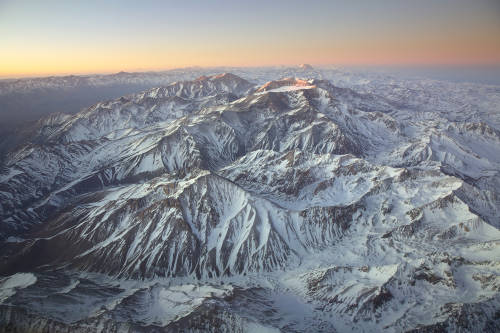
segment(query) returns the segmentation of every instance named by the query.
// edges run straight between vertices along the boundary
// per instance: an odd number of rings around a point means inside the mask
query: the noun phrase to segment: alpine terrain
[[[0,170],[0,332],[461,332],[499,332],[500,328],[500,87],[416,79],[401,80],[377,74],[353,73],[304,65],[298,68],[234,69],[232,74],[205,75],[193,80],[179,81],[96,104],[75,114],[57,113],[41,118],[6,155]]]

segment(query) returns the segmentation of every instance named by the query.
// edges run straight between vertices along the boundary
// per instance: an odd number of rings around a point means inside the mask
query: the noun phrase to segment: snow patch
[[[37,279],[35,275],[31,273],[17,273],[4,279],[0,283],[0,303],[2,303],[8,298],[15,294],[18,289],[22,289],[27,287],[36,283]]]

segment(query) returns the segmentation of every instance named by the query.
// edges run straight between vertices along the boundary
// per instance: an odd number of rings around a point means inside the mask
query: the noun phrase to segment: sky
[[[174,1],[84,0],[0,0],[0,77],[6,77],[155,70],[194,66],[257,66],[309,64],[318,65],[381,65],[388,66],[425,65],[500,65],[500,0],[367,0],[347,1],[325,0],[244,0],[178,0]]]

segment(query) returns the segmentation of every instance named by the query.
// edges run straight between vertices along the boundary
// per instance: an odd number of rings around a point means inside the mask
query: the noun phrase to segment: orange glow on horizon
[[[15,48],[8,49],[0,53],[0,77],[76,74],[109,73],[124,71],[151,71],[194,66],[209,67],[225,66],[242,67],[285,65],[296,65],[302,63],[309,63],[313,65],[492,65],[500,65],[500,42],[494,42],[491,35],[479,38],[472,36],[462,36],[447,39],[424,36],[395,36],[387,37],[357,38],[326,42],[322,39],[289,39],[274,43],[270,41],[248,43],[234,42],[230,44],[205,42],[193,43],[182,42],[175,46],[169,44],[154,46],[146,43],[132,48],[127,44],[109,45],[96,44],[93,48],[77,45],[58,45],[55,41],[52,45],[32,44],[17,44]]]
[[[169,52],[152,54],[117,53],[116,58],[112,52],[105,54],[96,51],[94,54],[67,54],[60,56],[53,56],[47,53],[31,53],[27,56],[22,56],[21,53],[0,55],[0,77],[14,77],[83,74],[104,74],[125,71],[135,72],[164,70],[196,66],[205,67],[217,67],[221,66],[236,67],[277,66],[281,65],[294,66],[303,63],[309,63],[313,65],[337,65],[341,66],[358,65],[467,65],[500,65],[500,49],[480,51],[473,48],[466,49],[437,47],[432,50],[398,47],[390,49],[383,47],[377,50],[372,48],[366,49],[353,47],[344,49],[338,48],[321,49],[316,51],[298,52],[294,50],[270,50],[259,53],[246,51],[221,54],[215,52],[174,54]]]

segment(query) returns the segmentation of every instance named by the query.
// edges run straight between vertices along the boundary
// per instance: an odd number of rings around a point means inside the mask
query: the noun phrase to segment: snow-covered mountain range
[[[328,332],[366,331],[411,332],[455,331],[492,332],[500,330],[500,103],[500,87],[425,80],[397,80],[376,74],[366,75],[305,67],[296,69],[243,69],[169,84],[94,105],[76,114],[54,114],[43,118],[26,134],[24,144],[9,153],[0,175],[0,323],[26,331],[137,332],[211,331]]]

